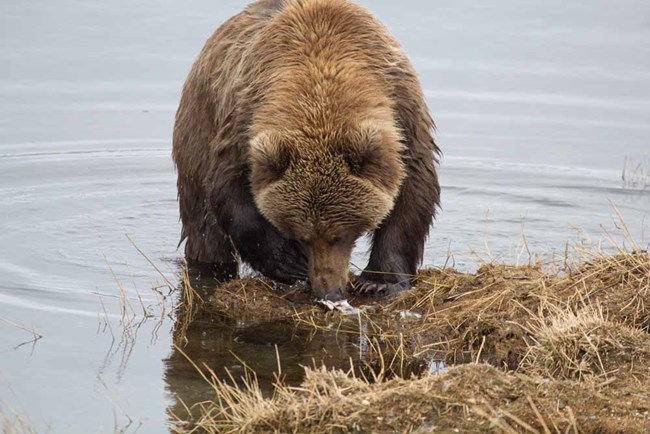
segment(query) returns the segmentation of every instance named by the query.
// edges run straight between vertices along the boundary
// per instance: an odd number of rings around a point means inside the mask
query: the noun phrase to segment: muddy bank
[[[609,255],[583,252],[571,262],[568,258],[546,265],[539,263],[522,265],[486,264],[470,275],[450,269],[427,269],[419,273],[413,288],[391,300],[351,299],[352,304],[364,310],[357,318],[328,313],[315,306],[301,288],[277,288],[269,282],[252,279],[230,282],[217,288],[215,293],[187,306],[192,315],[234,321],[285,322],[304,332],[307,341],[310,334],[325,330],[356,339],[360,364],[370,369],[342,371],[317,367],[306,369],[301,387],[290,387],[281,377],[271,394],[262,392],[251,371],[232,380],[220,374],[212,389],[216,397],[195,412],[195,419],[179,426],[178,430],[225,431],[329,432],[350,431],[375,432],[449,430],[458,429],[462,432],[642,432],[650,429],[650,289],[650,254],[639,251]],[[433,367],[434,375],[412,366]],[[177,327],[177,342],[182,343],[182,327]]]

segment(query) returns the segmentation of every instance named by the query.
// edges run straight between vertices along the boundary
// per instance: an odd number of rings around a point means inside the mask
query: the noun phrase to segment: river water
[[[174,171],[170,156],[173,119],[182,83],[196,54],[215,27],[243,7],[244,1],[82,2],[33,0],[0,2],[0,362],[0,410],[18,414],[43,433],[165,432],[179,396],[190,403],[210,398],[195,372],[172,350],[169,285],[176,285],[180,254],[176,247],[179,233]],[[639,0],[619,0],[450,2],[368,0],[363,3],[376,13],[402,42],[421,75],[427,97],[438,126],[438,141],[445,154],[440,170],[444,206],[427,245],[425,265],[442,265],[451,251],[456,267],[471,269],[480,259],[518,260],[523,231],[531,251],[543,254],[563,251],[567,242],[581,241],[577,227],[599,240],[606,230],[616,233],[614,203],[620,210],[637,242],[647,246],[646,220],[650,212],[650,190],[621,181],[622,170],[650,153],[650,3]],[[299,381],[299,367],[324,350],[345,352],[345,343],[331,338],[309,342],[280,328],[217,324],[203,332],[191,334],[188,348],[214,369],[239,367],[230,350],[259,371],[262,379],[271,378],[277,345],[289,378]],[[125,317],[133,326],[123,333],[120,294],[129,301]],[[44,337],[32,343],[32,333],[6,321],[34,330]],[[353,261],[363,267],[362,248]],[[145,320],[142,307],[154,316]]]

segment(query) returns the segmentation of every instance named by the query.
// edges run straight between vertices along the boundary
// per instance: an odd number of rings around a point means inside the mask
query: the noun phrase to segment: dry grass
[[[0,408],[0,429],[3,434],[36,434],[37,431],[25,420],[13,412],[5,412],[3,408]]]
[[[220,433],[225,432],[272,432],[276,433],[343,432],[456,432],[639,432],[639,427],[650,426],[648,416],[649,404],[639,397],[627,397],[627,401],[610,401],[603,393],[605,389],[594,384],[541,379],[520,374],[507,373],[485,364],[467,364],[453,367],[441,375],[429,375],[414,379],[395,378],[384,382],[372,383],[340,370],[307,369],[304,381],[298,388],[278,384],[272,398],[264,397],[254,379],[247,382],[245,386],[233,386],[227,381],[216,380],[213,384],[216,398],[213,404],[203,404],[203,415],[193,427],[194,432]]]
[[[277,291],[274,282],[260,279],[247,278],[240,280],[235,280],[224,283],[220,288],[219,294],[210,298],[210,307],[213,311],[217,311],[226,317],[239,320],[261,322],[290,319],[301,307],[311,310],[313,306],[313,302],[303,288],[290,290],[283,292]]]
[[[187,343],[187,334],[188,328],[195,320],[204,303],[204,299],[193,286],[191,282],[187,266],[182,269],[180,277],[181,296],[175,310],[176,314],[176,320],[174,330],[174,341],[176,345],[183,346]]]
[[[448,269],[427,269],[419,273],[413,288],[392,300],[352,299],[354,306],[366,305],[362,314],[355,318],[323,313],[298,292],[281,293],[260,280],[233,281],[221,287],[202,307],[202,314],[246,319],[285,320],[304,328],[354,334],[364,343],[363,358],[372,369],[368,379],[353,370],[346,372],[321,368],[305,369],[305,380],[298,388],[277,382],[273,396],[264,397],[253,373],[248,373],[243,386],[232,378],[219,378],[206,372],[216,398],[202,405],[198,422],[178,430],[210,432],[419,432],[459,430],[463,432],[650,432],[650,315],[646,307],[650,302],[650,255],[634,246],[632,252],[621,248],[615,253],[579,249],[571,256],[545,265],[539,262],[520,266],[487,263],[471,274]],[[412,377],[412,366],[433,360],[442,360],[449,367],[443,374]]]
[[[623,366],[642,366],[650,362],[650,347],[647,333],[606,319],[599,307],[587,307],[579,311],[561,311],[549,318],[542,321],[532,329],[536,344],[532,345],[521,364],[522,370],[537,373],[546,377],[565,379],[575,379],[579,380],[592,376],[606,378],[619,372]]]
[[[623,186],[627,188],[636,188],[641,189],[650,188],[650,155],[633,155],[631,156],[626,156],[624,160],[624,165],[622,175]]]

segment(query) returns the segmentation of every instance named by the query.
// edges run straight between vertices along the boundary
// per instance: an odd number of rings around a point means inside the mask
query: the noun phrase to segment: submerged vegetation
[[[201,316],[243,321],[286,321],[301,330],[316,332],[324,330],[354,338],[361,359],[344,370],[320,366],[306,367],[301,385],[288,384],[283,378],[280,365],[272,393],[265,392],[251,369],[240,375],[218,375],[206,366],[196,366],[212,386],[212,399],[194,408],[195,419],[177,424],[177,432],[436,432],[600,432],[647,432],[650,428],[650,263],[649,253],[637,247],[609,252],[578,249],[557,261],[528,263],[524,265],[484,264],[473,273],[462,273],[450,268],[421,270],[412,288],[393,299],[351,299],[351,304],[362,307],[362,313],[354,317],[325,312],[313,304],[307,294],[299,288],[279,290],[269,282],[257,279],[234,280],[218,287],[213,295],[182,304],[191,317]],[[176,330],[177,349],[182,352],[183,331],[187,329],[180,314]]]

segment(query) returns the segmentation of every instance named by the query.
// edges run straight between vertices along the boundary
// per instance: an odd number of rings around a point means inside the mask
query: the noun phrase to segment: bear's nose
[[[321,275],[314,278],[310,283],[310,284],[316,295],[318,297],[322,299],[334,302],[339,301],[344,299],[343,290],[344,285],[339,284],[337,278],[328,278],[327,275]]]
[[[341,289],[334,289],[336,290],[332,290],[328,291],[324,297],[323,296],[324,300],[335,302],[340,301],[344,299],[343,293]]]
[[[321,278],[322,286],[325,290],[325,295],[324,299],[330,301],[335,302],[344,299],[342,291],[339,285],[328,284],[327,279],[323,277]]]

